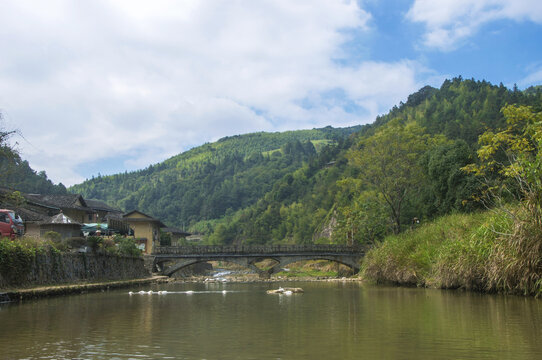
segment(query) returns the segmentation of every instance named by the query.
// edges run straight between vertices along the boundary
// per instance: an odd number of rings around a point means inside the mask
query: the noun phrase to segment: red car
[[[12,210],[4,209],[0,209],[0,237],[8,237],[13,239],[17,236],[21,236],[24,235],[24,225],[22,219]]]

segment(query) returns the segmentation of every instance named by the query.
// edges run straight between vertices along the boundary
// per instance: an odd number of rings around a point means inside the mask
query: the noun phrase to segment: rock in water
[[[304,290],[301,288],[284,288],[280,287],[279,289],[269,290],[267,290],[267,294],[285,294],[300,293],[304,293]]]

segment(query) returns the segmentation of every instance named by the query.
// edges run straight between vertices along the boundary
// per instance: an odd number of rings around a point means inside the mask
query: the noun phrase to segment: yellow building
[[[140,241],[141,248],[145,254],[151,254],[154,248],[160,244],[160,228],[166,227],[161,221],[136,210],[134,210],[124,215],[123,219],[130,227],[134,232],[134,237]]]

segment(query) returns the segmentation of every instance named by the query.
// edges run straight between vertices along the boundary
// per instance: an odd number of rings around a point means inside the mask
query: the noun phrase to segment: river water
[[[197,283],[153,285],[143,287],[38,300],[17,304],[0,304],[0,359],[542,359],[542,301],[531,298],[421,289],[377,287],[351,282],[300,282],[292,283]],[[305,289],[305,294],[281,295],[267,295],[266,290],[293,285]],[[136,292],[150,290],[152,294],[140,294]]]

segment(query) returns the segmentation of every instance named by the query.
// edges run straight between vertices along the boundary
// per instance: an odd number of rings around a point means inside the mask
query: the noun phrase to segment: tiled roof
[[[51,206],[60,208],[69,209],[75,209],[86,210],[87,205],[85,201],[81,195],[74,194],[64,195],[53,195],[31,194],[23,194],[23,195],[27,202],[32,203],[39,205]],[[82,206],[77,204],[78,199]]]
[[[85,201],[88,207],[94,210],[100,210],[110,212],[122,212],[120,209],[114,208],[105,203],[105,202],[97,200],[85,199]]]
[[[73,220],[61,212],[61,213],[58,214],[54,216],[43,222],[43,224],[64,224],[77,225],[81,225],[81,224]]]
[[[162,229],[165,233],[169,233],[182,236],[189,236],[193,234],[189,233],[188,233],[181,230],[177,228],[169,227],[167,227]]]
[[[132,211],[123,215],[123,220],[127,222],[157,222],[158,224],[161,228],[165,228],[167,226],[164,224],[159,220],[139,211],[135,210]],[[127,217],[130,215],[134,213],[138,213],[145,216],[145,218],[141,218]]]
[[[48,216],[45,214],[39,213],[22,207],[14,206],[9,206],[9,208],[13,210],[26,222],[42,222],[47,220]]]

